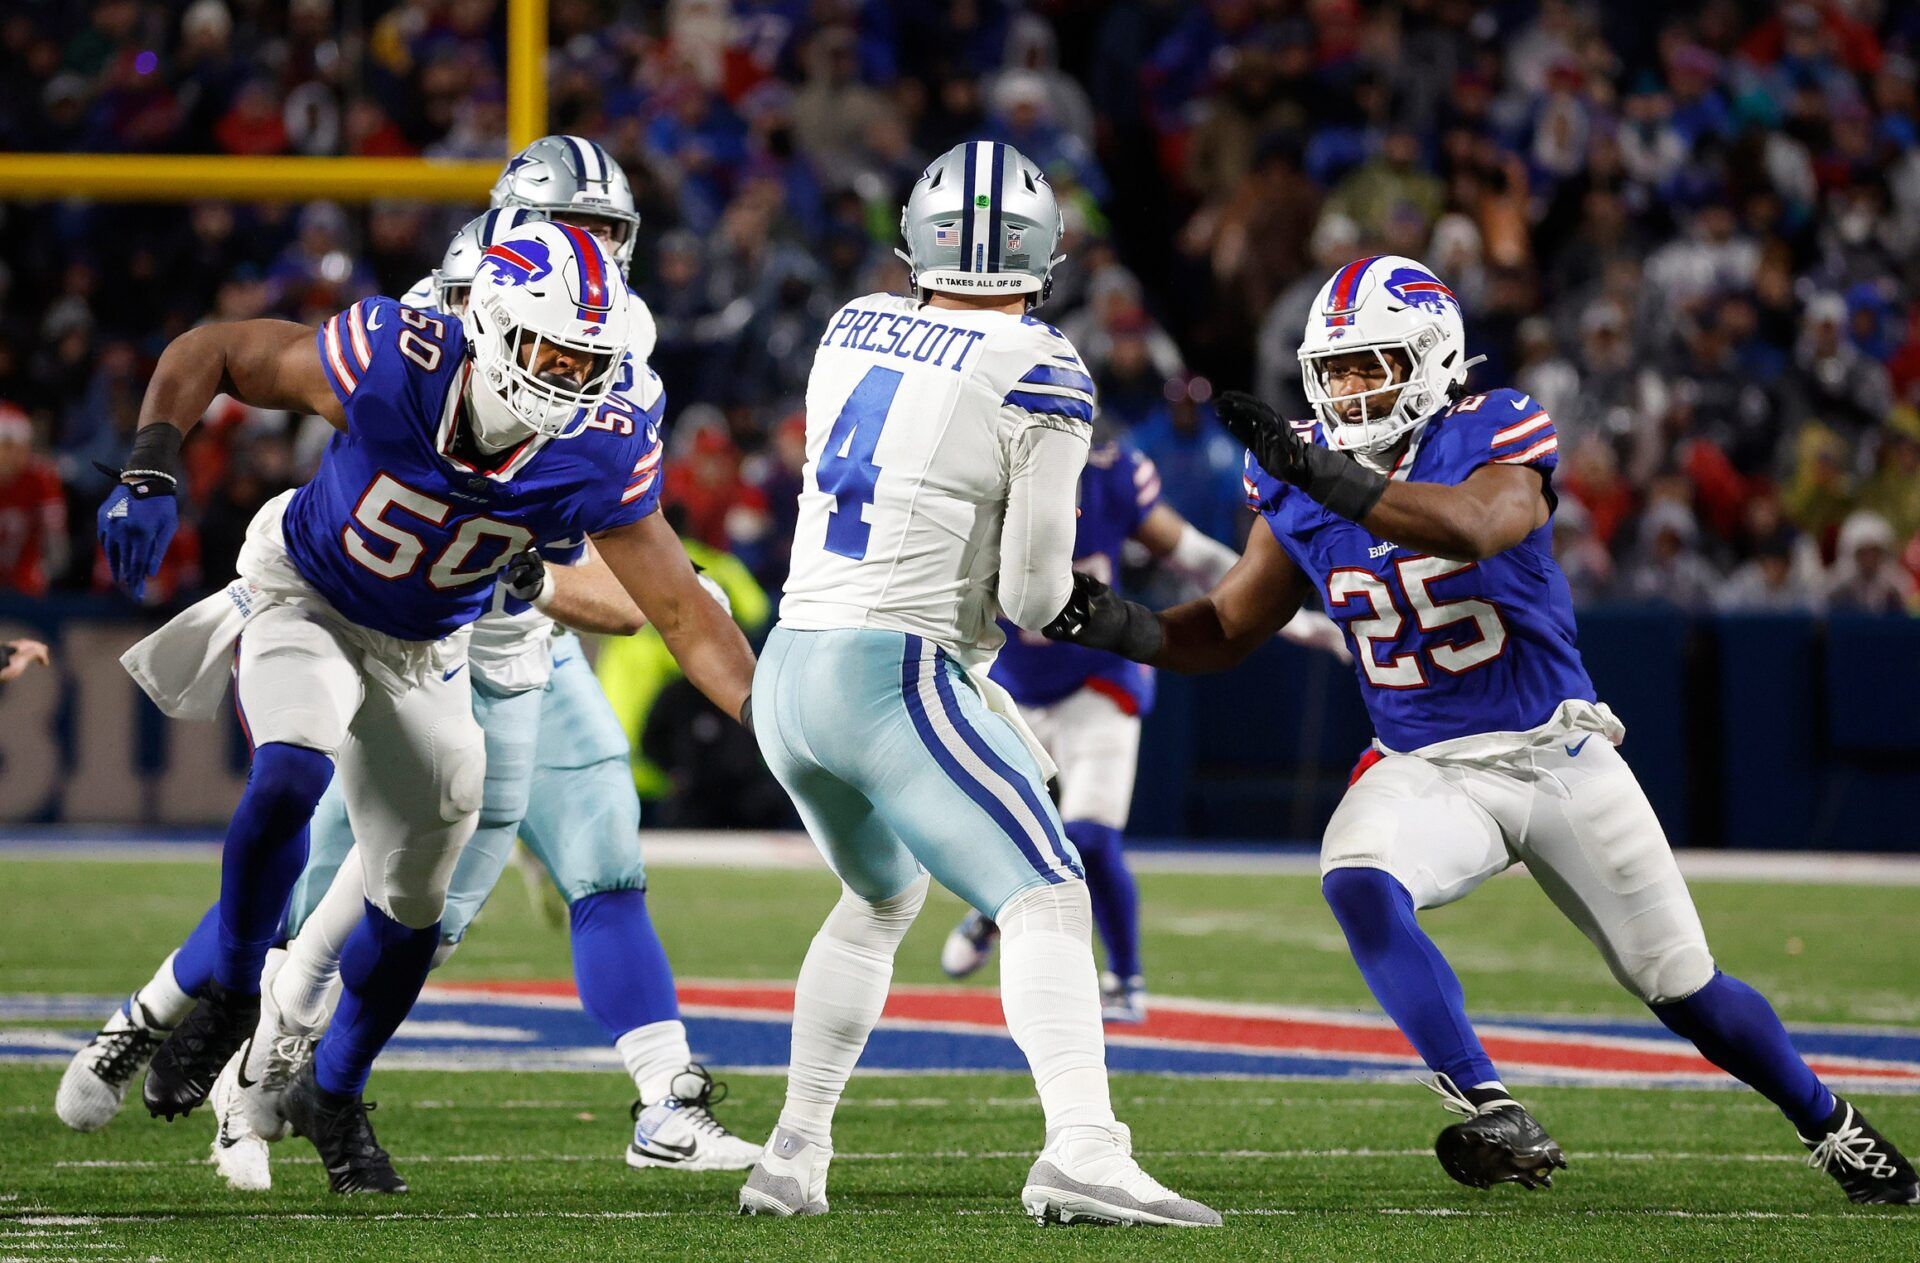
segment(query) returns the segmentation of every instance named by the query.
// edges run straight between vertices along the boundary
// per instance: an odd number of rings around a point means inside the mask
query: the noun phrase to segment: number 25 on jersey
[[[1368,570],[1352,567],[1334,569],[1327,579],[1329,613],[1359,610],[1358,616],[1342,620],[1355,643],[1356,657],[1372,687],[1387,689],[1417,689],[1429,686],[1428,663],[1449,675],[1459,675],[1497,659],[1505,648],[1508,630],[1497,607],[1484,599],[1470,598],[1449,601],[1437,599],[1428,585],[1473,570],[1476,564],[1429,556],[1413,556],[1397,560],[1393,568],[1419,630],[1424,634],[1471,621],[1474,634],[1464,640],[1424,644],[1382,657],[1403,635],[1406,618],[1387,579]]]

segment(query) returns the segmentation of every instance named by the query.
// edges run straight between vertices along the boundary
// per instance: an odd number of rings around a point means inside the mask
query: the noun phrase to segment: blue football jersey
[[[1145,713],[1153,702],[1153,670],[1104,651],[1049,640],[1035,632],[1027,632],[1002,620],[1008,639],[990,675],[1022,705],[1043,707],[1091,685],[1105,691],[1131,713]],[[1119,571],[1123,545],[1160,500],[1161,484],[1153,463],[1138,451],[1109,442],[1091,451],[1080,480],[1074,567],[1112,585]]]
[[[461,323],[446,313],[415,310],[383,297],[364,300],[327,321],[315,335],[324,370],[346,413],[347,428],[332,435],[314,478],[294,493],[282,523],[290,558],[302,576],[354,623],[405,640],[436,640],[477,619],[493,596],[496,573],[512,555],[532,544],[560,545],[638,521],[658,507],[662,451],[658,427],[665,399],[649,375],[640,391],[612,395],[583,433],[560,441],[530,437],[491,470],[478,469],[452,454],[464,377],[470,371]]]
[[[1271,477],[1248,457],[1247,497],[1285,551],[1320,588],[1327,612],[1346,631],[1375,733],[1388,748],[1407,752],[1436,742],[1495,732],[1528,730],[1545,722],[1565,699],[1597,700],[1577,650],[1571,594],[1552,554],[1552,517],[1513,548],[1479,563],[1448,560],[1399,547],[1330,512],[1298,490]],[[1525,465],[1550,478],[1558,457],[1553,422],[1541,404],[1514,390],[1501,389],[1465,397],[1419,429],[1391,475],[1397,480],[1458,484],[1486,463]],[[1325,446],[1318,423],[1295,422],[1300,433]]]

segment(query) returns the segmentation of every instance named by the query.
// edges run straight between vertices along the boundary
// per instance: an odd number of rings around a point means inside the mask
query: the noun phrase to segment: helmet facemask
[[[1452,375],[1432,361],[1443,340],[1437,332],[1423,327],[1406,340],[1305,349],[1299,353],[1304,391],[1322,424],[1329,446],[1336,450],[1376,453],[1398,441],[1447,404]],[[1328,363],[1370,353],[1385,372],[1385,384],[1349,394],[1335,394],[1330,387]],[[1347,411],[1356,401],[1361,408],[1358,420],[1348,420]]]
[[[487,295],[470,304],[463,318],[475,348],[476,373],[473,387],[475,432],[482,445],[496,450],[534,435],[561,440],[579,435],[611,393],[625,348],[572,341],[510,321],[511,317],[495,296]],[[566,375],[551,371],[536,371],[536,367],[552,360],[556,351],[586,366],[584,374]],[[485,354],[480,351],[483,339],[492,343]]]

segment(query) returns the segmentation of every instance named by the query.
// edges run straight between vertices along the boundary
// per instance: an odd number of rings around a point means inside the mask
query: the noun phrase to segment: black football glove
[[[541,609],[552,597],[552,581],[546,570],[546,564],[538,549],[530,547],[514,555],[500,572],[499,579],[511,596]]]
[[[1251,452],[1256,462],[1271,476],[1295,486],[1333,513],[1357,522],[1364,518],[1384,493],[1389,481],[1387,477],[1361,465],[1357,460],[1306,441],[1267,404],[1245,392],[1226,392],[1218,399],[1217,412],[1230,434]]]
[[[1149,662],[1159,653],[1165,638],[1158,616],[1144,605],[1121,598],[1106,585],[1086,574],[1075,572],[1072,593],[1066,605],[1041,631],[1048,638],[1112,652],[1137,662]]]

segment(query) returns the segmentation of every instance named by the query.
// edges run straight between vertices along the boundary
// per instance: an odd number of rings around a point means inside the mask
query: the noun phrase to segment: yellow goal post
[[[250,201],[297,202],[322,199],[349,202],[393,200],[482,203],[500,170],[497,162],[403,158],[47,153],[0,153],[0,200],[25,201],[80,199],[161,202],[225,198]],[[506,60],[508,150],[503,159],[547,131],[547,0],[506,0],[508,34]]]

